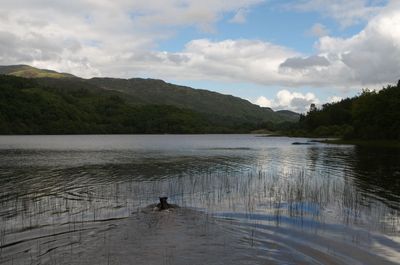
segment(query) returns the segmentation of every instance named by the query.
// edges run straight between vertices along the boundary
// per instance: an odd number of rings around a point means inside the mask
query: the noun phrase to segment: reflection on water
[[[400,152],[396,149],[373,149],[319,144],[302,146],[290,144],[297,139],[259,137],[243,135],[204,135],[200,136],[42,136],[0,137],[0,264],[67,264],[76,253],[103,252],[105,259],[97,264],[112,264],[110,241],[105,239],[108,233],[126,235],[126,222],[133,222],[132,216],[141,208],[155,202],[160,195],[168,195],[171,202],[214,216],[225,229],[224,236],[214,233],[214,242],[225,239],[224,248],[232,252],[237,246],[226,244],[226,238],[242,238],[240,247],[249,246],[248,253],[257,249],[257,258],[275,264],[321,263],[338,264],[381,264],[399,261],[400,243]],[[180,264],[177,259],[168,257],[163,264]],[[108,242],[106,248],[91,249],[100,242]],[[146,250],[142,250],[136,254],[146,258]],[[203,263],[207,261],[206,252],[201,258]],[[197,251],[189,248],[186,255]],[[172,256],[177,249],[168,253]]]

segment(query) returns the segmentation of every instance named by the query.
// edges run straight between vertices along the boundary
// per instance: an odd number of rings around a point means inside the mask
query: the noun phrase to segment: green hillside
[[[76,77],[70,74],[64,73],[59,73],[55,71],[42,69],[35,68],[27,65],[13,65],[9,66],[0,66],[0,74],[17,76],[21,77],[30,78],[57,78],[55,79],[64,78],[71,78]]]
[[[134,97],[138,102],[146,104],[163,104],[172,105],[177,107],[191,109],[198,112],[206,113],[216,115],[224,118],[229,117],[243,121],[260,123],[268,121],[276,122],[291,121],[297,121],[299,117],[297,113],[292,113],[293,115],[282,114],[275,112],[268,108],[264,108],[260,107],[240,98],[200,89],[195,89],[188,87],[180,86],[167,83],[161,80],[134,78],[130,79],[98,78],[94,78],[87,81],[90,83],[98,86],[104,89],[111,90],[116,90],[125,93]]]
[[[93,91],[83,88],[59,89],[40,85],[35,79],[28,79],[12,76],[0,75],[0,134],[89,134],[94,133],[98,134],[119,133],[200,133],[229,130],[229,128],[220,128],[212,125],[203,116],[190,110],[163,105],[144,105],[140,106],[129,104],[119,95],[105,91]]]
[[[5,76],[1,78],[3,93],[13,94],[11,98],[2,97],[1,101],[0,116],[3,122],[0,131],[4,133],[159,133],[167,132],[171,133],[186,132],[190,133],[247,132],[261,128],[266,124],[281,124],[289,122],[297,122],[299,117],[297,113],[286,111],[275,112],[268,108],[263,108],[237,97],[204,90],[170,84],[161,80],[136,78],[132,79],[99,78],[85,79],[79,78],[69,74],[64,74],[23,65],[15,66],[0,66],[0,74],[10,75],[21,78],[9,79]],[[58,114],[53,117],[51,125],[33,124],[29,120],[35,120],[37,114],[45,120],[46,105],[56,110]],[[133,125],[126,121],[134,112],[136,116],[142,116],[142,123],[149,124],[148,128],[140,128],[138,118]],[[94,108],[100,104],[106,109],[108,103],[116,112],[111,113],[99,111],[102,107]],[[21,90],[17,88],[25,83],[30,85]],[[186,122],[195,120],[201,126]],[[166,122],[169,124],[157,128],[156,124],[162,124]],[[174,125],[180,123],[184,124],[181,129]],[[14,89],[15,95],[8,90],[3,87]],[[169,114],[174,117],[181,116],[178,120],[171,118]],[[12,107],[16,110],[15,114],[11,111]],[[22,115],[22,109],[27,113]],[[68,124],[64,129],[62,124]],[[21,118],[25,115],[30,117]]]

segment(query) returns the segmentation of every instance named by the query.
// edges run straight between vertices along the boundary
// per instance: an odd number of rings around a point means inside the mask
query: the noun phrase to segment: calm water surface
[[[0,264],[235,264],[400,264],[400,149],[366,148],[315,143],[307,145],[292,145],[293,142],[307,142],[309,139],[264,137],[248,135],[142,135],[92,136],[0,136]],[[168,196],[170,202],[180,205],[181,209],[165,213],[142,210],[156,201],[160,195]]]

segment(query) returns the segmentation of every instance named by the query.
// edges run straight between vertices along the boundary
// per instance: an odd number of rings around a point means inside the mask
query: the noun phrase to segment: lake
[[[400,264],[400,150],[393,148],[371,148],[310,142],[310,138],[262,137],[254,135],[76,135],[72,136],[0,136],[0,264]],[[154,211],[148,206],[158,201],[159,196],[169,196],[168,202],[178,204],[180,208],[162,212]],[[292,142],[308,143],[298,145]]]

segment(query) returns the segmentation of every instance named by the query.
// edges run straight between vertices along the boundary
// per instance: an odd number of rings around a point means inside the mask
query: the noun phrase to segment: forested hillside
[[[320,109],[315,109],[311,110],[305,115],[301,115],[299,126],[305,134],[310,134],[314,136],[338,136],[347,139],[371,139],[400,140],[400,82],[395,86],[390,85],[379,91],[364,90],[359,96],[352,98],[345,99],[337,103],[326,104]]]
[[[35,80],[9,76],[0,76],[0,134],[54,134],[87,133],[197,133],[221,129],[212,126],[203,116],[192,111],[164,105],[150,105],[136,106],[128,104],[121,96],[114,93],[101,93],[79,88],[66,90],[40,86]]]
[[[30,79],[13,76],[0,75],[0,134],[97,134],[120,133],[244,133],[259,129],[265,119],[252,118],[215,114],[208,112],[195,111],[189,108],[163,104],[159,101],[144,103],[136,96],[112,89],[103,89],[83,79],[77,78],[63,78],[59,79],[51,78]]]
[[[297,122],[299,117],[297,113],[290,112],[284,113],[275,112],[269,108],[264,108],[260,107],[240,98],[228,95],[223,95],[215,92],[170,84],[161,80],[136,78],[130,79],[100,78],[93,78],[86,81],[90,84],[109,90],[115,90],[131,96],[134,101],[138,103],[149,104],[163,104],[172,105],[177,107],[190,109],[194,111],[213,115],[217,119],[224,120],[228,118],[240,122],[260,123],[268,121],[276,123],[286,121]]]
[[[46,134],[79,133],[224,133],[247,132],[258,129],[281,130],[293,135],[314,136],[334,136],[349,139],[377,139],[400,140],[400,82],[395,86],[388,86],[379,91],[364,90],[359,96],[348,98],[336,103],[324,104],[321,109],[314,108],[305,115],[301,115],[299,123],[295,123],[299,118],[298,114],[288,111],[279,111],[275,112],[268,108],[260,107],[240,98],[209,91],[170,84],[161,80],[136,78],[130,79],[102,78],[84,79],[68,74],[21,65],[0,67],[0,82],[0,134]]]
[[[259,128],[266,123],[275,125],[298,122],[299,114],[290,111],[276,112],[268,108],[263,108],[248,101],[240,98],[215,92],[170,84],[161,80],[134,78],[130,79],[102,78],[83,79],[72,75],[44,69],[40,69],[25,65],[15,65],[13,66],[0,66],[0,74],[30,78],[24,80],[31,86],[24,89],[36,92],[29,95],[23,93],[12,100],[5,103],[4,99],[0,99],[4,103],[0,113],[3,117],[7,111],[8,121],[0,129],[2,133],[106,133],[173,133],[233,132],[248,132]],[[26,120],[22,122],[20,117],[13,117],[9,110],[17,105],[24,105],[25,111],[32,107],[32,118],[39,113],[44,116],[45,107],[41,108],[41,112],[34,111],[39,107],[32,103],[26,103],[29,96],[41,98],[37,103],[45,102],[57,110],[59,120],[56,126],[55,116],[50,125],[34,124]],[[146,117],[148,125],[145,129],[139,121],[135,121],[135,125],[126,121],[131,112],[138,112],[134,116]],[[99,112],[100,107],[94,108],[100,104],[113,106],[113,111],[107,119],[104,113]],[[177,117],[176,112],[185,113],[186,117],[184,121],[173,120]],[[72,112],[72,108],[79,112],[77,116],[71,114],[66,117],[60,113]],[[58,108],[50,99],[57,100],[63,111]],[[187,114],[198,123],[188,124],[189,120]],[[166,122],[174,124],[181,124],[181,127],[165,125]],[[155,108],[168,110],[156,114]],[[173,119],[164,115],[171,115],[175,113]],[[11,82],[3,77],[2,82]],[[119,104],[114,103],[111,98],[119,102]],[[62,124],[66,124],[66,128],[62,128]],[[16,111],[14,115],[20,115]]]

